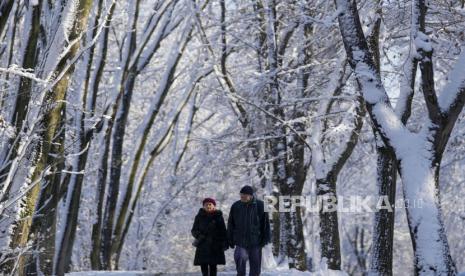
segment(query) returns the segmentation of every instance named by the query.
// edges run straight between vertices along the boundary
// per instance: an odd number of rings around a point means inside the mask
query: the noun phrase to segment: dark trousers
[[[202,275],[205,276],[216,276],[217,274],[217,265],[215,264],[202,264],[201,267]]]
[[[251,261],[249,267],[250,267],[249,276],[260,276],[261,270],[262,248],[258,246],[251,248],[244,248],[237,246],[235,248],[234,255],[235,265],[236,263],[237,276],[245,276],[246,272],[246,268],[247,260]]]

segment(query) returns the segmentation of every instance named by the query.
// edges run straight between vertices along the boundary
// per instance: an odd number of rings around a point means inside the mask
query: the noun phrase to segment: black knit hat
[[[254,191],[252,187],[248,185],[246,185],[242,187],[240,191],[240,193],[244,194],[253,195]]]

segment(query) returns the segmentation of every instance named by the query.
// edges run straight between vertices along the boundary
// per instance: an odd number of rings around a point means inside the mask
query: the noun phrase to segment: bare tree
[[[137,21],[139,17],[139,1],[130,4],[130,19],[132,30],[123,46],[123,59],[120,67],[124,69],[120,77],[120,85],[116,102],[112,108],[111,119],[107,126],[104,152],[102,156],[107,156],[111,158],[109,181],[108,185],[104,184],[106,180],[107,158],[101,159],[100,170],[102,174],[99,180],[98,192],[99,204],[105,203],[104,211],[98,215],[97,222],[94,226],[92,258],[93,267],[101,269],[117,268],[125,236],[124,232],[131,222],[129,211],[133,199],[137,202],[138,196],[133,197],[135,180],[139,169],[139,165],[149,137],[149,132],[159,112],[167,97],[174,80],[174,74],[187,45],[191,38],[192,27],[190,22],[174,11],[186,8],[185,2],[171,1],[159,1],[155,3],[154,9],[144,30],[139,40],[137,33]],[[150,62],[152,58],[159,49],[162,42],[180,25],[184,25],[179,43],[179,47],[175,47],[169,54],[165,73],[153,97],[150,110],[141,127],[142,131],[135,148],[135,154],[130,163],[129,178],[120,197],[119,198],[121,172],[123,168],[122,159],[123,152],[124,136],[136,79],[139,75]],[[104,190],[108,191],[106,199],[102,198]],[[121,197],[121,205],[117,209],[117,202]],[[111,142],[111,153],[109,151]]]

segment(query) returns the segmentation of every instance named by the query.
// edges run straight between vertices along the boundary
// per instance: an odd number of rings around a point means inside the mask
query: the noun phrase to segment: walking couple
[[[260,275],[261,269],[262,249],[266,244],[270,242],[270,226],[268,214],[264,212],[264,202],[256,198],[252,187],[247,185],[240,189],[240,199],[232,204],[230,211],[228,221],[227,229],[224,221],[222,212],[216,209],[216,203],[214,199],[210,198],[205,198],[202,203],[203,207],[199,211],[195,218],[191,232],[195,239],[193,243],[196,248],[194,260],[194,265],[200,265],[203,276],[216,276],[217,268],[217,264],[225,265],[225,256],[224,251],[229,248],[234,248],[234,258],[238,276],[245,276],[247,261],[250,261],[250,267],[249,276],[256,276]]]

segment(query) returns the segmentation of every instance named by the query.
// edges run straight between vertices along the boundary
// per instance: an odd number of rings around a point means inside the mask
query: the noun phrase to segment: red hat
[[[211,203],[216,206],[216,201],[212,198],[205,198],[202,203],[203,206],[205,203]]]

